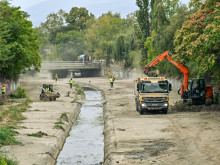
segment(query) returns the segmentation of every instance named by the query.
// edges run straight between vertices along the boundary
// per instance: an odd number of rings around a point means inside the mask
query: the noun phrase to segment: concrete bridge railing
[[[46,69],[50,70],[57,69],[90,69],[88,68],[95,69],[99,69],[101,67],[100,63],[96,62],[91,62],[75,61],[43,61],[42,64],[42,69]]]

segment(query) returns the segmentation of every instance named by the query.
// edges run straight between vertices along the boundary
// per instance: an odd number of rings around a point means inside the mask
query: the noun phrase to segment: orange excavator
[[[165,59],[166,59],[174,65],[182,72],[183,76],[183,82],[181,83],[181,87],[178,93],[180,94],[185,103],[186,101],[193,104],[203,104],[203,103],[207,104],[211,104],[213,99],[213,87],[210,85],[206,86],[205,84],[205,80],[201,78],[198,79],[188,80],[189,74],[189,69],[185,66],[173,60],[171,56],[169,56],[170,53],[169,50],[158,56],[148,64],[144,67],[144,72],[145,74],[149,74],[149,69],[161,61],[162,61]]]

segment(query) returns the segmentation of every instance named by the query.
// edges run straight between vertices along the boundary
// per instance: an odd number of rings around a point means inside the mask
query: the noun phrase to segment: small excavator
[[[169,50],[158,56],[148,64],[144,67],[144,72],[147,76],[149,73],[149,69],[158,63],[166,59],[174,65],[182,72],[183,76],[183,82],[181,83],[181,87],[179,91],[177,92],[181,95],[181,99],[183,99],[183,101],[188,103],[189,105],[192,104],[204,104],[209,105],[213,103],[213,88],[211,85],[207,85],[206,87],[205,81],[203,78],[188,80],[189,74],[189,69],[185,66],[173,60],[171,56],[168,55],[170,54]]]

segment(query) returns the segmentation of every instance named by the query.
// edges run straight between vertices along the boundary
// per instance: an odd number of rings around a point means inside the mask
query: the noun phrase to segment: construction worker
[[[112,77],[110,77],[110,85],[112,89],[113,87],[113,83],[114,81]]]
[[[49,86],[46,87],[46,92],[49,92],[50,90]]]
[[[72,77],[69,82],[70,84],[70,88],[72,89],[73,82]]]
[[[3,100],[4,99],[6,91],[6,87],[3,85],[2,89],[1,87],[2,95]]]
[[[56,73],[55,78],[56,83],[58,79],[58,75]]]

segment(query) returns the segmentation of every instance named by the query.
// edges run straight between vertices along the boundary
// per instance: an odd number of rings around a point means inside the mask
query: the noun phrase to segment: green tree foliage
[[[37,33],[32,27],[32,22],[28,21],[28,17],[29,17],[27,13],[22,11],[17,7],[11,7],[7,1],[0,1],[0,29],[1,27],[0,36],[0,72],[5,76],[9,78],[15,78],[19,74],[26,68],[29,68],[33,66],[37,70],[39,70],[41,62],[41,58],[39,54],[39,50]]]
[[[77,61],[78,59],[77,57],[82,54],[87,50],[87,48],[85,44],[85,37],[84,33],[76,31],[69,31],[65,33],[57,33],[56,41],[55,41],[57,49],[57,52],[60,56],[59,60],[60,59],[64,61]]]
[[[66,19],[67,27],[65,27],[69,30],[72,30],[81,31],[86,29],[86,25],[88,21],[95,18],[93,14],[89,14],[89,12],[86,8],[82,7],[80,8],[74,7],[70,10],[69,14],[66,14]]]
[[[104,14],[92,23],[88,28],[86,34],[86,38],[90,52],[93,52],[96,59],[101,59],[106,60],[107,64],[110,64],[111,61],[119,63],[126,66],[131,66],[133,62],[133,57],[131,57],[135,54],[130,54],[131,51],[135,51],[137,48],[137,40],[135,35],[134,26],[136,22],[134,14],[127,15],[127,19],[122,19],[119,14],[113,14],[110,12],[106,13],[108,14]]]
[[[88,28],[86,36],[88,42],[89,48],[90,51],[94,52],[95,58],[98,59],[105,59],[107,63],[108,64],[109,64],[112,57],[111,57],[113,50],[113,43],[117,34],[120,34],[123,30],[125,26],[124,20],[122,20],[118,14],[113,15],[110,11],[109,13],[105,14],[104,14],[91,25],[90,28]]]
[[[142,31],[144,40],[148,37],[149,37],[150,31],[149,16],[149,0],[136,0],[136,4],[139,8],[139,10],[137,12],[137,20],[141,30]]]
[[[180,31],[179,29],[175,36],[175,44],[176,58],[180,61],[188,66],[193,73],[198,73],[193,76],[199,77],[208,74],[213,76],[220,81],[220,47],[219,49],[220,41],[220,3],[215,0],[207,0],[196,13],[191,15],[189,20],[185,21]]]
[[[87,23],[94,21],[94,15],[89,13],[86,8],[81,8],[73,7],[68,14],[62,10],[57,13],[53,13],[48,15],[46,22],[41,24],[39,28],[37,28],[38,33],[40,37],[41,45],[41,54],[44,60],[77,60],[77,56],[84,54],[87,50],[85,39],[85,30],[87,26]]]
[[[54,43],[56,36],[57,33],[63,31],[64,25],[66,21],[65,22],[65,18],[67,14],[65,11],[61,10],[59,10],[58,13],[52,13],[47,16],[47,19],[45,23],[41,23],[41,24],[40,28],[41,27],[38,32],[42,32],[40,33],[39,33],[42,37],[42,33],[48,38],[51,43]]]
[[[146,39],[145,45],[144,45],[147,50],[147,59],[145,65],[151,61],[157,56],[161,53],[162,53],[168,50],[172,53],[174,53],[174,46],[173,42],[175,33],[178,29],[180,29],[182,25],[187,18],[186,16],[192,12],[194,11],[189,11],[186,5],[181,5],[178,0],[171,1],[169,0],[154,0],[152,1],[151,2],[151,10],[150,14],[151,20],[151,36]],[[168,75],[176,75],[180,74],[179,70],[174,66],[168,62],[167,63],[166,61],[161,63],[157,66],[159,70],[161,73],[165,73]]]

